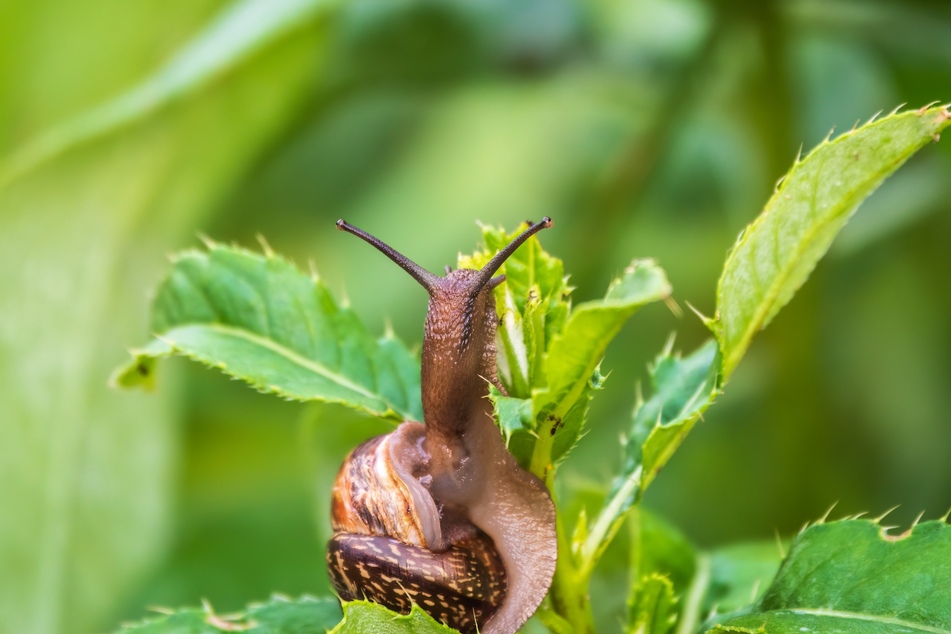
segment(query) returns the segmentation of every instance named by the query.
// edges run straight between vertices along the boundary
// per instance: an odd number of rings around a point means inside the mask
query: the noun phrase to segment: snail
[[[328,546],[327,559],[332,585],[342,600],[368,599],[407,614],[415,603],[436,619],[460,631],[488,634],[513,634],[530,618],[546,595],[555,570],[557,551],[555,508],[543,481],[522,468],[509,452],[493,419],[493,408],[488,396],[490,383],[504,391],[497,376],[495,337],[499,321],[492,292],[505,278],[494,274],[525,240],[553,223],[547,216],[524,231],[479,270],[447,268],[445,278],[433,274],[365,232],[339,220],[336,226],[363,239],[393,260],[425,288],[429,296],[422,353],[421,385],[424,422],[405,421],[389,434],[371,439],[353,450],[338,473],[332,497],[333,536]]]

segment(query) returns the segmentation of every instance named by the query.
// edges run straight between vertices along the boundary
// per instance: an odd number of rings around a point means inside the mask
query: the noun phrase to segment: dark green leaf
[[[168,277],[160,287],[153,308],[153,328],[157,341],[136,353],[134,362],[118,373],[115,381],[125,387],[150,379],[153,359],[174,352],[217,368],[264,391],[300,401],[319,401],[339,403],[393,420],[421,419],[418,361],[389,335],[379,342],[370,336],[349,308],[339,306],[318,278],[305,275],[286,261],[269,253],[264,256],[211,243],[207,253],[187,252],[176,259]]]
[[[942,521],[925,522],[899,535],[891,535],[875,521],[847,520],[810,526],[797,537],[772,584],[761,600],[744,615],[726,619],[709,631],[724,632],[766,631],[771,633],[828,632],[880,633],[915,632],[951,632],[951,528]]]

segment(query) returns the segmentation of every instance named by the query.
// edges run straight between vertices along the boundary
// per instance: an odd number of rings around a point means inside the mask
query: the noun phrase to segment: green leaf
[[[179,442],[177,390],[167,390],[158,398],[108,390],[103,379],[141,327],[145,305],[143,290],[157,275],[168,245],[186,240],[277,137],[283,136],[323,67],[329,4],[310,0],[245,0],[231,3],[217,14],[212,4],[199,9],[210,20],[201,30],[173,19],[165,42],[189,41],[165,64],[160,57],[165,46],[151,47],[117,84],[132,87],[109,102],[47,131],[0,164],[0,270],[14,272],[0,279],[0,417],[5,426],[0,448],[0,508],[13,509],[0,524],[0,632],[94,632],[132,586],[140,582],[167,548]],[[6,59],[21,65],[55,32],[19,26],[23,55]],[[96,41],[99,49],[122,53],[111,41]],[[110,27],[127,35],[129,21]]]
[[[498,335],[502,342],[499,361],[499,375],[510,396],[520,398],[530,398],[532,388],[544,385],[543,355],[553,336],[562,330],[570,307],[570,294],[572,290],[567,284],[562,261],[548,254],[542,247],[538,236],[532,236],[498,270],[506,276],[506,282],[495,289],[495,298],[501,321]],[[458,263],[460,268],[480,268],[528,226],[524,224],[510,234],[500,227],[482,226],[485,249],[470,255],[460,255]]]
[[[641,580],[638,584],[638,591],[633,601],[629,606],[629,622],[625,632],[632,634],[666,634],[672,627],[675,619],[673,587],[669,579],[661,574],[653,574]]]
[[[706,561],[709,571],[707,587],[702,606],[701,614],[710,614],[714,609],[718,613],[728,613],[747,606],[763,596],[776,575],[782,559],[781,546],[774,541],[738,544],[719,548],[705,555]]]
[[[671,343],[657,359],[649,372],[654,393],[647,402],[638,404],[634,413],[630,437],[625,447],[627,451],[623,473],[630,474],[640,465],[643,470],[640,494],[645,490],[674,453],[717,394],[717,384],[719,352],[715,341],[709,341],[685,358],[670,353]]]
[[[497,420],[507,444],[512,451],[512,436],[517,432],[526,432],[532,429],[534,420],[531,400],[504,396],[495,387],[490,387],[490,398],[493,402]],[[525,455],[530,455],[530,446],[519,452]]]
[[[344,619],[329,634],[457,634],[455,630],[437,622],[424,612],[418,605],[414,605],[409,615],[397,614],[378,604],[364,601],[352,601],[344,604]]]
[[[810,526],[797,537],[776,578],[761,600],[744,615],[728,618],[708,631],[725,632],[765,631],[770,633],[829,632],[880,633],[905,632],[951,632],[951,528],[943,521],[926,522],[898,535],[891,535],[875,521],[847,520]]]
[[[740,236],[728,257],[718,285],[716,318],[710,324],[719,341],[723,356],[722,374],[726,381],[746,351],[754,334],[766,326],[806,280],[837,234],[862,201],[915,152],[938,136],[951,122],[951,115],[944,106],[891,115],[821,144],[801,160],[797,161],[767,203],[763,212]]]
[[[247,634],[324,634],[341,620],[340,602],[334,598],[301,597],[293,600],[276,596],[266,603],[252,605],[242,612],[218,616],[207,603],[203,608],[189,608],[175,611],[137,623],[122,626],[115,634],[220,634],[224,632],[243,632]]]
[[[631,431],[625,445],[622,471],[616,478],[600,512],[593,523],[581,554],[584,569],[591,569],[617,533],[627,514],[633,508],[658,472],[663,467],[710,404],[717,392],[718,351],[716,342],[710,341],[685,358],[671,354],[672,341],[659,356],[650,371],[654,392],[650,399],[636,405]]]
[[[608,345],[629,317],[642,305],[668,297],[671,290],[663,272],[652,260],[635,260],[621,278],[612,281],[604,299],[583,303],[571,312],[569,299],[571,288],[567,285],[561,261],[544,252],[536,236],[527,241],[504,265],[500,272],[506,275],[506,282],[496,289],[496,302],[500,317],[500,377],[508,392],[507,397],[493,392],[498,421],[506,436],[510,450],[522,464],[543,477],[549,465],[565,456],[580,436],[592,390],[600,389],[604,378],[597,369]],[[459,256],[459,267],[479,268],[522,230],[508,234],[502,228],[482,227],[486,249],[469,256]]]
[[[115,383],[125,386],[150,381],[154,359],[174,352],[218,369],[261,390],[294,400],[338,403],[392,420],[421,419],[419,372],[418,360],[389,334],[379,342],[371,337],[350,309],[339,305],[319,279],[303,274],[288,262],[270,253],[260,255],[211,243],[207,253],[187,252],[176,258],[171,271],[159,290],[153,306],[153,330],[157,340],[135,353],[134,361],[116,374]]]
[[[562,331],[554,335],[545,357],[544,364],[547,387],[534,390],[532,397],[537,439],[534,445],[531,462],[533,472],[543,474],[548,467],[566,454],[580,436],[591,390],[600,387],[602,378],[597,370],[608,345],[636,310],[646,304],[667,298],[671,290],[663,270],[651,260],[635,260],[625,271],[622,277],[612,282],[603,300],[585,302],[572,310]]]
[[[683,594],[696,573],[698,554],[693,544],[677,528],[667,521],[643,508],[639,508],[631,521],[632,576],[636,579],[648,577],[653,574],[662,574],[672,582],[675,595]]]

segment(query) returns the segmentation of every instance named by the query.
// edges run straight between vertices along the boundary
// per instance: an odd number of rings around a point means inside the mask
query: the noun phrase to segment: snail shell
[[[405,613],[416,603],[437,619],[463,632],[475,632],[478,624],[485,623],[499,608],[506,593],[506,579],[504,565],[490,538],[470,524],[457,524],[450,545],[443,538],[436,503],[412,473],[414,463],[407,459],[408,452],[393,451],[394,447],[419,446],[425,435],[424,425],[414,422],[404,422],[391,434],[374,438],[357,447],[348,457],[336,480],[332,500],[332,515],[335,534],[328,547],[328,560],[332,583],[341,598],[350,600],[366,598]]]

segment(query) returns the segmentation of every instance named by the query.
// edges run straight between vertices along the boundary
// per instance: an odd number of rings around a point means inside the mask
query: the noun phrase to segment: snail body
[[[493,419],[492,404],[487,398],[489,383],[498,385],[495,338],[498,322],[492,291],[505,277],[492,277],[504,261],[529,237],[552,223],[547,217],[527,229],[480,270],[459,269],[441,277],[426,271],[377,239],[339,220],[338,227],[363,238],[411,274],[430,293],[422,355],[421,381],[424,424],[406,420],[393,432],[367,441],[351,452],[337,476],[332,499],[333,537],[328,547],[328,564],[334,588],[344,600],[367,598],[405,614],[414,602],[438,620],[464,632],[512,634],[534,613],[550,586],[557,555],[554,507],[548,490],[538,478],[523,469],[507,449]]]

